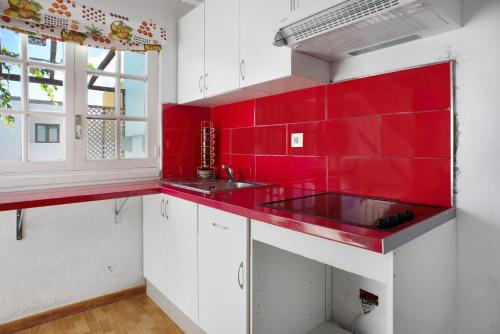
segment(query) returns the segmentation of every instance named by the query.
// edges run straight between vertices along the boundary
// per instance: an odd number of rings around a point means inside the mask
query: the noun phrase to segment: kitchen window
[[[73,62],[74,47],[57,41],[39,38],[16,33],[9,30],[0,29],[1,62],[0,75],[0,114],[4,124],[0,124],[0,166],[2,172],[30,171],[35,170],[60,170],[69,168],[67,156],[69,149],[68,132],[72,127],[73,92],[71,83],[74,79]],[[57,139],[53,135],[57,126]],[[44,123],[44,128],[40,127]]]
[[[0,172],[67,171],[105,170],[135,168],[139,167],[157,169],[156,150],[157,146],[159,57],[157,53],[143,53],[102,49],[82,46],[22,34],[0,28],[1,63],[0,76],[0,117],[4,124],[0,124]]]

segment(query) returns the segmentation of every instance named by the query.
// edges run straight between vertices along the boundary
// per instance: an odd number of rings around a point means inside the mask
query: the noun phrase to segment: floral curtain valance
[[[166,41],[167,33],[165,29],[150,21],[135,22],[125,16],[103,10],[94,6],[90,6],[71,0],[0,0],[1,20],[2,27],[48,39],[56,39],[60,41],[67,41],[89,46],[121,50],[142,51],[159,51],[162,44]]]

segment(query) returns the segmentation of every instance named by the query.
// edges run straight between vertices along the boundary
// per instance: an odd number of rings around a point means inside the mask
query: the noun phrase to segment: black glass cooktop
[[[332,193],[321,193],[321,194],[273,202],[264,203],[263,205],[270,208],[292,212],[310,216],[337,220],[345,223],[362,226],[380,229],[392,228],[413,220],[438,213],[442,209],[437,207],[407,203],[377,199],[365,197]]]

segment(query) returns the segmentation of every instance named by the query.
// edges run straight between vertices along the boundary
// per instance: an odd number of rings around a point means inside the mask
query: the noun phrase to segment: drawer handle
[[[165,202],[165,212],[164,210],[165,214],[165,217],[168,221],[169,217],[169,201],[168,198]]]
[[[244,286],[244,282],[243,267],[243,262],[241,262],[239,267],[238,270],[238,276],[237,274],[238,281],[238,285],[239,285],[241,290],[243,290]],[[241,276],[241,280],[240,278]]]
[[[240,75],[243,81],[245,80],[245,76],[244,71],[245,60],[243,58],[240,63]]]
[[[214,223],[212,223],[212,226],[215,228],[226,230],[230,229],[226,226],[220,224]]]

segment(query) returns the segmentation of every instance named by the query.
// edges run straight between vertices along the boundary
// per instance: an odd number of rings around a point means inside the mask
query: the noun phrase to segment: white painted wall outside
[[[459,124],[459,138],[456,156],[459,171],[456,180],[457,191],[456,198],[458,225],[458,334],[500,334],[500,207],[496,193],[500,187],[500,156],[500,44],[500,0],[464,0],[464,27],[460,30],[359,56],[345,60],[332,66],[334,81],[389,71],[449,59],[456,59],[456,105],[455,110]]]
[[[142,196],[129,199],[123,208],[119,225],[114,223],[114,200],[91,202],[29,209],[25,210],[24,240],[16,241],[15,211],[0,212],[0,323],[23,317],[49,309],[73,303],[139,285],[144,284],[142,272]]]

